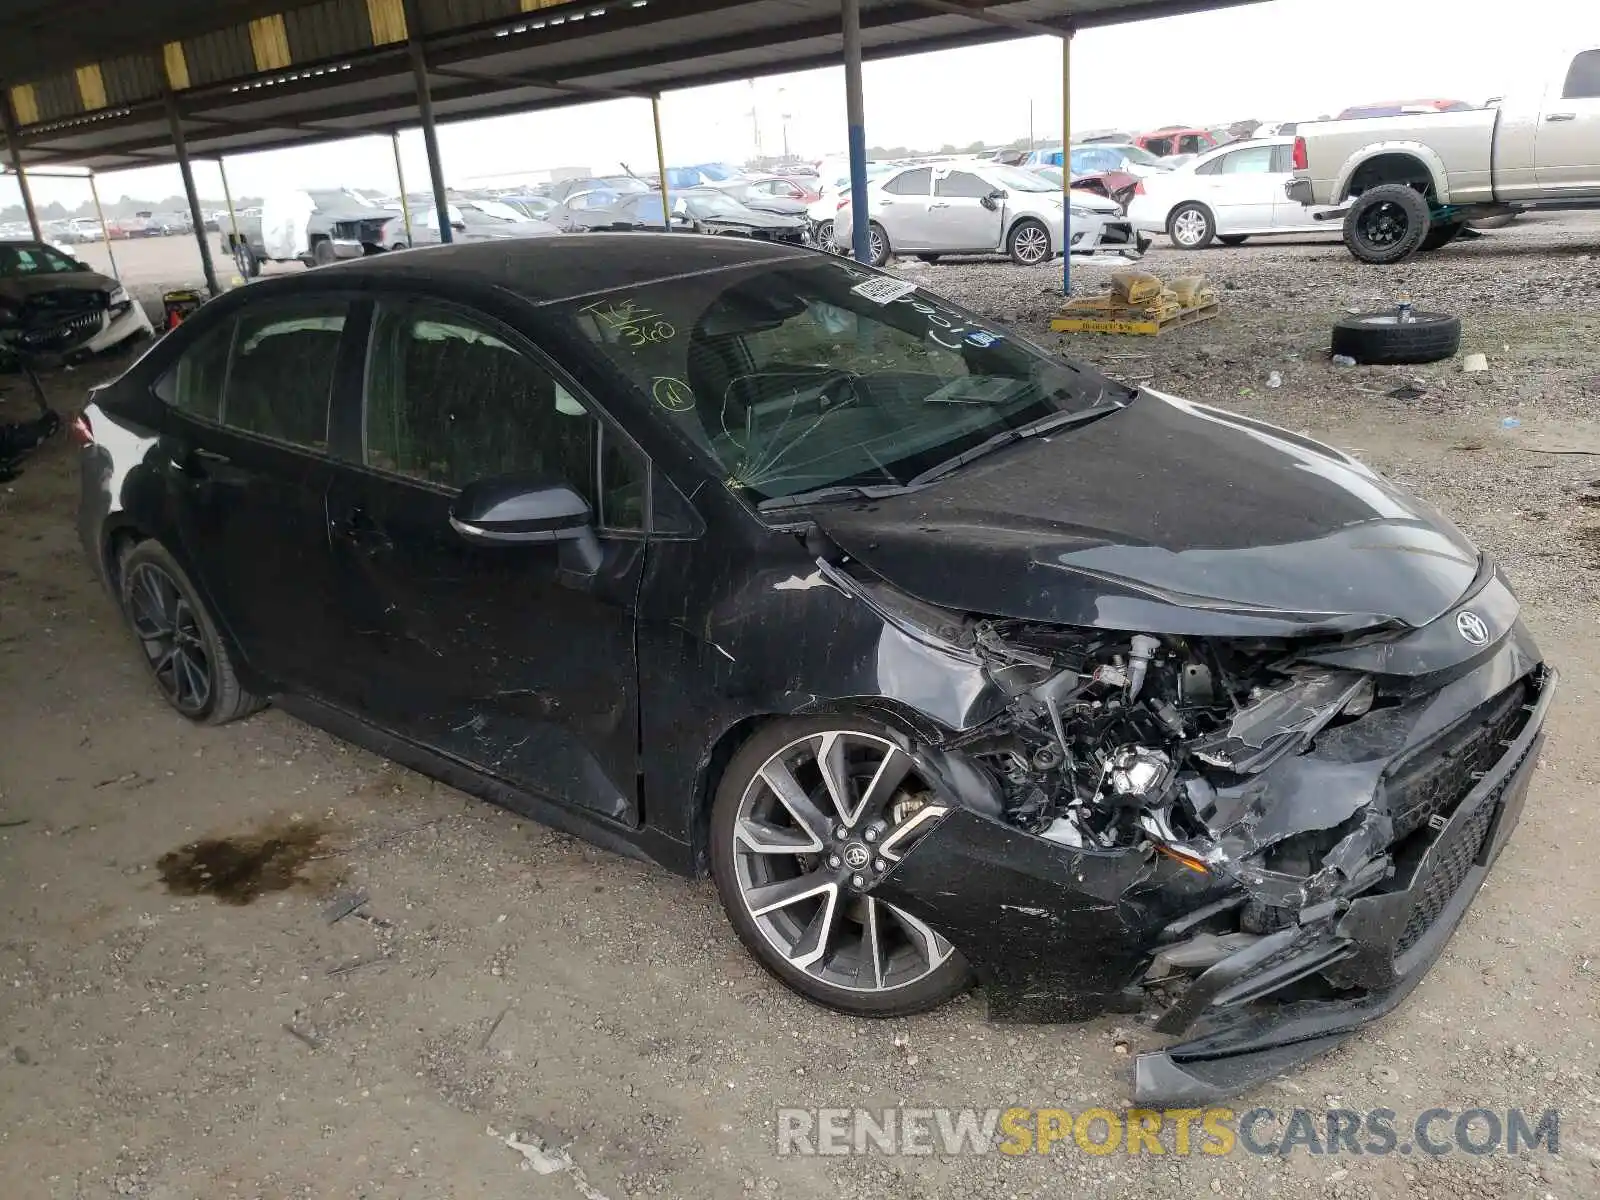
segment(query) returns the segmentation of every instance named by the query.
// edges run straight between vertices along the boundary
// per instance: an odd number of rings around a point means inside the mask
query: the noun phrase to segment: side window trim
[[[529,338],[490,313],[430,293],[406,291],[372,301],[363,331],[364,344],[359,359],[359,392],[352,406],[359,424],[359,437],[344,464],[392,480],[451,496],[459,495],[460,489],[367,463],[367,419],[373,356],[378,350],[379,306],[386,303],[403,310],[424,306],[433,311],[450,314],[499,338],[516,353],[520,353],[576,399],[600,428],[595,443],[595,482],[598,500],[603,500],[604,477],[603,460],[607,439],[614,436],[643,465],[645,495],[642,528],[617,528],[603,524],[603,512],[596,512],[596,531],[618,538],[648,538],[653,527],[653,484],[656,464],[631,436],[595,400],[590,392]]]

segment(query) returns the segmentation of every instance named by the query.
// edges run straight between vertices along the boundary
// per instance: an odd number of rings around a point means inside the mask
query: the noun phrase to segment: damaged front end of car
[[[909,598],[855,564],[817,560],[823,575],[937,663],[992,690],[987,717],[925,749],[979,783],[953,789],[936,821],[922,821],[876,892],[939,931],[964,954],[987,988],[992,1020],[1075,1021],[1108,1012],[1141,1012],[1155,1031],[1183,1040],[1137,1059],[1137,1102],[1193,1102],[1230,1095],[1311,1056],[1398,1003],[1437,957],[1517,820],[1555,681],[1523,626],[1512,591],[1485,562],[1465,599],[1426,625],[1339,630],[1331,621],[1301,637],[1201,636],[1061,626],[948,612]]]

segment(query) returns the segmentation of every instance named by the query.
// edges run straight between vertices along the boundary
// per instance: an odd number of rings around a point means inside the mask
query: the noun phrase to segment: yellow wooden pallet
[[[1051,328],[1058,332],[1088,332],[1133,335],[1160,335],[1170,329],[1215,317],[1219,311],[1218,301],[1211,301],[1179,309],[1169,315],[1148,314],[1133,310],[1124,310],[1117,315],[1105,308],[1065,308],[1061,316],[1051,319]]]

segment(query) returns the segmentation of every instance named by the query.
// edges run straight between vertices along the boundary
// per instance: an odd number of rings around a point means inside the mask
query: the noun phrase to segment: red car
[[[1157,157],[1165,157],[1181,154],[1200,154],[1219,145],[1226,137],[1219,137],[1217,131],[1181,126],[1170,126],[1140,135],[1134,139],[1134,143]]]

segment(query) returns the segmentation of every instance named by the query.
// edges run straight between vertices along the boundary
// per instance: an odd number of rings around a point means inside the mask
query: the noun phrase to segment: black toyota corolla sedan
[[[1113,381],[911,284],[832,256],[746,238],[605,234],[430,249],[254,283],[213,301],[92,399],[74,425],[84,449],[81,535],[167,701],[188,719],[221,724],[270,702],[429,774],[609,848],[689,875],[709,870],[739,938],[780,982],[849,1014],[899,1015],[933,1007],[981,981],[994,1019],[1050,1021],[1137,1010],[1178,1042],[1137,1061],[1140,1101],[1217,1097],[1284,1069],[1396,1005],[1435,960],[1518,820],[1554,685],[1502,575],[1452,524],[1342,453],[1272,426]]]

